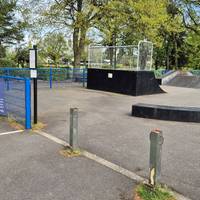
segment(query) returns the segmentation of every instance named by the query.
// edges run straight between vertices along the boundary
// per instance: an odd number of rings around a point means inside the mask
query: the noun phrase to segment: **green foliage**
[[[0,67],[4,68],[9,67],[16,67],[16,63],[12,60],[5,58],[0,58]]]
[[[29,59],[29,48],[27,47],[21,47],[17,49],[16,48],[16,52],[15,59],[18,64],[18,68],[19,66],[25,68],[23,67],[28,67]]]
[[[23,39],[23,35],[22,33],[23,29],[25,26],[25,24],[20,21],[16,19],[14,11],[15,11],[17,7],[16,2],[18,1],[14,0],[1,0],[0,3],[0,25],[1,29],[0,34],[0,44],[4,43],[5,44],[12,43],[15,41],[19,41]]]
[[[0,46],[0,58],[2,58],[6,56],[6,48],[1,45]]]
[[[40,48],[40,55],[41,59],[46,59],[50,61],[50,63],[52,63],[56,65],[61,62],[61,59],[65,57],[68,52],[67,53],[68,48],[67,43],[62,33],[53,33],[48,35],[39,43],[38,47]]]
[[[167,69],[189,67],[200,68],[200,59],[199,40],[200,31],[199,27],[200,23],[200,4],[198,0],[119,0],[94,0],[90,1],[86,0],[39,0],[27,2],[22,1],[23,13],[31,28],[34,36],[39,36],[40,46],[43,52],[40,56],[41,60],[46,61],[48,59],[55,63],[60,62],[62,56],[57,47],[58,36],[52,37],[50,35],[45,39],[51,48],[45,46],[44,38],[41,38],[41,33],[47,32],[52,33],[54,30],[63,32],[63,38],[70,33],[73,39],[73,47],[74,66],[80,66],[80,62],[87,59],[86,47],[90,42],[90,36],[91,31],[94,35],[94,40],[110,46],[115,45],[128,45],[137,44],[138,40],[148,39],[154,43],[154,61],[156,69],[163,66]],[[13,10],[16,3],[13,0]],[[3,0],[3,2],[12,2]],[[55,46],[53,49],[53,42]],[[65,46],[63,50],[65,52]]]
[[[163,188],[159,186],[158,186],[155,188],[151,188],[148,186],[144,185],[140,185],[137,189],[137,192],[143,200],[174,200],[176,199],[172,196],[167,188]]]
[[[194,33],[190,33],[187,38],[187,46],[188,44],[187,50],[189,55],[189,59],[188,66],[194,69],[200,69],[200,35],[198,35]]]
[[[62,30],[66,33],[68,29],[72,32],[73,38],[73,46],[74,66],[79,66],[82,58],[86,56],[84,54],[85,46],[88,44],[87,35],[88,30],[92,27],[94,27],[94,23],[96,19],[100,19],[100,12],[107,1],[103,0],[84,1],[82,0],[51,0],[47,3],[43,0],[38,0],[35,5],[35,1],[32,1],[35,8],[38,15],[39,15],[38,20],[32,20],[32,27],[36,27],[34,31],[37,30],[36,34],[37,33],[42,33],[41,29],[45,28],[53,30]],[[30,16],[30,12],[32,12],[32,6],[29,5],[29,12],[26,16]],[[41,4],[44,7],[41,10]],[[39,30],[38,32],[37,27]]]

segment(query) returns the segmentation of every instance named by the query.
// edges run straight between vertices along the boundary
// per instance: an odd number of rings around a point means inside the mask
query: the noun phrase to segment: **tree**
[[[0,45],[5,44],[11,44],[15,41],[19,41],[23,39],[23,32],[22,34],[23,29],[25,26],[25,24],[19,20],[16,19],[15,14],[16,6],[17,8],[16,1],[14,0],[1,0],[0,3]]]
[[[199,35],[200,15],[200,5],[199,0],[122,0],[124,1],[118,0],[31,0],[28,4],[33,1],[34,7],[31,3],[30,11],[35,7],[33,18],[27,17],[27,19],[31,19],[37,23],[37,26],[33,23],[31,24],[33,28],[39,27],[38,24],[46,29],[46,32],[52,32],[56,31],[63,32],[65,36],[68,30],[73,34],[73,44],[74,66],[79,66],[81,60],[85,55],[85,48],[89,42],[89,33],[93,30],[93,32],[99,40],[99,34],[102,38],[102,44],[111,46],[137,44],[138,40],[148,39],[154,43],[155,55],[154,55],[156,67],[165,65],[168,68],[176,67],[177,68],[186,65],[190,56],[189,46],[192,44],[186,39],[194,33],[193,38]],[[110,64],[112,64],[115,51],[113,48],[110,52]],[[40,36],[44,34],[44,29],[38,32]],[[198,50],[194,52],[198,55]],[[38,17],[39,21],[34,20]]]
[[[200,35],[200,29],[199,31],[200,21],[200,11],[199,13],[200,7],[200,1],[198,0],[172,0],[172,1],[176,6],[178,9],[178,11],[182,17],[183,24],[185,27],[187,29],[194,32],[199,35]]]
[[[47,59],[54,63],[57,67],[57,65],[61,60],[62,56],[63,58],[67,52],[68,46],[67,48],[67,43],[62,33],[54,33],[46,36],[39,44],[40,51],[40,55],[45,59]]]
[[[87,34],[88,30],[92,27],[95,20],[101,18],[101,11],[108,0],[49,0],[45,10],[41,10],[40,15],[40,23],[42,26],[51,27],[54,29],[66,30],[67,29],[72,31],[73,39],[74,66],[79,66],[85,47],[87,43]],[[43,0],[38,0],[37,2],[44,2]]]
[[[187,44],[187,49],[186,49],[189,55],[188,56],[189,61],[188,63],[189,67],[196,69],[200,69],[200,35],[196,34],[193,32],[191,32],[188,36],[186,40]]]
[[[29,48],[27,47],[21,47],[16,49],[16,54],[15,59],[17,62],[18,67],[20,67],[21,65],[22,68],[27,67],[27,66],[29,62]]]
[[[153,41],[156,46],[161,45],[163,39],[159,32],[163,25],[166,25],[168,21],[168,17],[166,9],[167,2],[163,0],[137,0],[139,1],[131,0],[120,1],[118,0],[113,0],[108,2],[108,3],[104,8],[103,12],[103,16],[100,21],[96,23],[96,28],[99,29],[102,34],[103,39],[102,43],[109,46],[122,45],[128,45],[137,44],[140,40],[147,39]],[[114,48],[110,48],[110,63],[112,66],[113,58],[115,52]]]

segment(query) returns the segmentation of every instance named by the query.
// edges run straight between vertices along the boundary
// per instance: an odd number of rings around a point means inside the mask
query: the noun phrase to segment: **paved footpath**
[[[4,135],[0,136],[0,198],[2,200],[54,200],[104,200],[132,200],[133,192],[136,183],[132,180],[112,170],[82,156],[80,157],[67,158],[62,156],[59,152],[63,147],[53,142],[48,139],[34,133],[25,132],[8,135]]]

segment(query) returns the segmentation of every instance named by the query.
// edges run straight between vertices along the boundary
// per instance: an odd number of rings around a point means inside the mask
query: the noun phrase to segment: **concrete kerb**
[[[137,182],[148,182],[148,180],[140,176],[139,176],[133,172],[130,171],[124,168],[106,160],[96,155],[91,153],[84,150],[83,151],[82,149],[81,154],[87,158],[96,162],[116,172],[120,173],[120,174],[125,176]],[[69,143],[66,142],[56,137],[42,131],[33,131],[36,133],[42,136],[47,138],[52,141],[65,147],[70,147]],[[182,195],[177,192],[173,191],[173,193],[177,200],[192,200]]]

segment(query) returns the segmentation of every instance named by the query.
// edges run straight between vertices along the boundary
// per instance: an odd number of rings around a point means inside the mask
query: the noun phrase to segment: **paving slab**
[[[125,168],[135,172],[141,176],[148,177],[149,149],[149,134],[152,129],[158,128],[162,130],[165,138],[163,149],[162,166],[162,181],[172,187],[179,192],[193,199],[197,200],[200,195],[200,150],[199,146],[200,142],[199,123],[193,123],[171,122],[138,118],[131,116],[131,108],[134,103],[147,103],[177,106],[200,106],[200,90],[171,87],[163,87],[167,92],[166,94],[152,95],[147,96],[135,97],[80,88],[71,88],[47,90],[39,90],[39,119],[47,125],[45,131],[67,141],[69,137],[69,111],[70,107],[79,107],[79,143],[81,147],[93,153]]]
[[[127,200],[132,198],[135,182],[109,169],[83,157],[65,158],[59,152],[62,147],[45,138],[35,134],[24,133],[22,134],[8,135],[0,137],[0,180],[1,178],[0,187],[0,196],[2,200],[47,200],[51,199],[62,200],[103,200],[101,199],[110,200]]]

